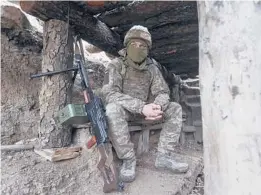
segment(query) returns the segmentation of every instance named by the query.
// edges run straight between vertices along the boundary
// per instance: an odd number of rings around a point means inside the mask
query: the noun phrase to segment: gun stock
[[[104,182],[103,191],[105,193],[109,193],[113,191],[123,191],[123,189],[124,187],[122,182],[119,182],[115,176],[117,173],[116,168],[113,162],[113,156],[111,147],[112,146],[108,143],[100,145],[99,144],[98,148],[100,155],[100,160],[97,167],[101,171]]]

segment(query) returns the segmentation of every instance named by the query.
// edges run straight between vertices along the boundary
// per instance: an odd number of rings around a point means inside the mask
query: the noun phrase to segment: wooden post
[[[232,2],[206,1],[204,2],[198,2],[199,26],[199,69],[202,107],[204,150],[205,192],[206,195],[241,195],[246,194],[257,195],[261,194],[261,82],[261,3],[257,1],[255,2]]]
[[[42,79],[42,86],[39,99],[40,103],[40,133],[41,143],[43,148],[48,148],[61,147],[68,146],[71,142],[71,127],[65,127],[57,126],[53,118],[57,115],[58,111],[71,102],[72,84],[72,72],[52,76],[44,77]],[[62,21],[58,20],[49,20],[44,23],[43,46],[43,51],[42,72],[62,70],[69,68],[73,66],[73,39],[72,34],[70,28],[68,31],[68,24]]]

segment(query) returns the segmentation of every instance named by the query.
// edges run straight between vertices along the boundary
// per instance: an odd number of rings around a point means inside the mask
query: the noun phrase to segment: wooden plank
[[[183,132],[196,132],[196,128],[193,126],[184,125],[182,129]]]
[[[72,127],[76,129],[86,128],[87,129],[91,128],[91,124],[87,123],[85,124],[72,124]]]
[[[193,121],[193,125],[197,127],[202,127],[202,121],[196,120],[197,121]]]
[[[62,154],[72,152],[78,152],[82,150],[82,147],[71,147],[67,148],[55,149],[54,155],[55,153],[55,155]]]
[[[181,131],[180,137],[180,141],[181,145],[184,145],[186,140],[185,137],[186,139],[186,133],[183,131]]]
[[[139,126],[137,125],[133,126],[129,126],[129,130],[130,132],[134,131],[138,131],[142,130],[142,125]],[[163,124],[157,124],[155,125],[149,125],[151,131],[152,130],[157,130],[162,129]]]
[[[143,134],[141,133],[139,138],[137,151],[137,155],[138,157],[141,156],[142,152],[143,154]]]
[[[58,154],[53,155],[52,160],[54,162],[58,161],[71,159],[75,158],[80,155],[80,152],[67,152],[69,153],[60,154],[56,155]]]
[[[129,125],[153,125],[160,124],[164,121],[160,120],[155,121],[145,120],[135,120],[137,121],[133,121],[129,122]]]
[[[143,130],[142,129],[142,127],[140,126],[130,126],[128,127],[130,132],[137,131]]]
[[[157,130],[162,129],[163,123],[159,124],[155,124],[157,125],[148,126],[150,127],[150,130]]]
[[[150,130],[157,130],[162,129],[163,123],[162,123],[158,121],[150,121],[140,120],[142,121],[138,121],[132,122],[129,126],[129,130],[130,132],[137,131],[142,131],[139,138],[137,152],[137,156],[141,156],[144,152],[145,153],[149,151],[149,140]],[[143,123],[140,125],[134,125],[132,124]]]
[[[52,159],[53,151],[51,151],[47,149],[41,149],[43,150],[39,149],[35,149],[34,152],[39,155],[45,158],[50,161],[52,161]]]
[[[52,162],[53,162],[75,158],[80,155],[80,151],[82,150],[82,147],[71,147],[73,148],[68,148],[50,149],[35,149],[34,152]]]
[[[203,136],[202,127],[196,127],[195,138],[196,142],[199,143],[203,143]]]
[[[143,143],[143,153],[147,153],[149,150],[149,140],[150,132],[150,128],[146,128],[145,131],[144,129],[142,133],[143,137],[142,135]]]

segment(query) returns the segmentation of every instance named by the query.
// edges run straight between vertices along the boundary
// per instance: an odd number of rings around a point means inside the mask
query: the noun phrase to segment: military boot
[[[120,179],[124,182],[130,182],[134,181],[136,175],[135,171],[136,167],[136,158],[134,157],[135,158],[123,160],[123,163],[120,170],[120,176],[119,174]]]
[[[166,155],[168,154],[158,153],[157,158],[156,156],[155,166],[156,168],[160,168],[167,169],[175,173],[185,173],[187,172],[189,167],[187,163],[179,162],[172,156]]]

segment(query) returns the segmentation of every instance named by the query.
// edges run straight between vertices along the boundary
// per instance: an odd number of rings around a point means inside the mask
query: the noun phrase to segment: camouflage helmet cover
[[[147,44],[150,49],[152,46],[152,42],[151,35],[146,27],[140,25],[136,25],[132,27],[126,34],[124,40],[124,46],[126,47],[128,43],[131,39],[140,39],[144,40]]]

